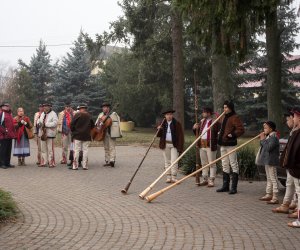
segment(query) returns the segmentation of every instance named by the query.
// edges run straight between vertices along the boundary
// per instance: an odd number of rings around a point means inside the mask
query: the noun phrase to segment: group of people
[[[55,167],[54,141],[57,131],[61,133],[62,147],[62,155],[61,164],[68,164],[70,169],[77,170],[81,165],[84,170],[88,170],[88,149],[91,139],[92,130],[99,131],[106,125],[104,132],[105,166],[114,167],[116,158],[115,140],[122,136],[119,125],[120,119],[117,113],[111,111],[111,104],[106,102],[102,104],[102,110],[95,123],[87,110],[87,105],[83,104],[78,106],[76,112],[72,109],[70,103],[65,103],[65,109],[57,116],[49,102],[39,106],[39,112],[35,113],[33,126],[28,117],[24,115],[24,108],[18,108],[16,117],[12,117],[9,104],[4,102],[1,106],[0,117],[0,164],[2,168],[14,167],[10,162],[10,158],[12,146],[12,139],[15,139],[13,155],[18,157],[18,165],[25,165],[25,157],[30,155],[29,139],[31,138],[31,129],[33,128],[36,135],[38,148],[37,163],[39,167]],[[300,199],[296,200],[300,195],[300,109],[296,108],[286,115],[286,123],[291,130],[289,140],[283,153],[279,155],[279,142],[276,131],[276,123],[267,120],[263,125],[263,131],[260,135],[260,148],[256,160],[256,164],[265,166],[267,181],[266,194],[259,199],[270,204],[279,204],[276,167],[281,166],[287,169],[287,182],[286,193],[282,204],[271,211],[275,213],[289,213],[290,208],[296,211],[288,216],[292,218],[296,218],[296,220],[287,224],[292,227],[300,227]],[[239,168],[236,151],[237,139],[244,134],[245,130],[242,121],[235,111],[233,101],[225,101],[223,106],[224,114],[218,122],[214,122],[217,118],[212,108],[207,107],[203,108],[201,122],[193,124],[193,131],[197,136],[202,135],[197,145],[202,166],[212,163],[216,158],[217,150],[219,145],[222,159],[223,184],[216,192],[226,192],[236,195],[239,176]],[[184,131],[179,121],[174,118],[175,110],[170,108],[163,110],[164,120],[158,127],[157,137],[160,137],[159,146],[163,153],[165,168],[168,169],[166,183],[172,183],[177,182],[178,164],[172,164],[184,150]],[[196,184],[200,186],[215,187],[216,164],[212,164],[202,170],[202,181]],[[110,118],[110,123],[106,122]]]
[[[276,124],[272,121],[267,121],[263,123],[263,131],[260,135],[260,148],[256,158],[256,164],[265,166],[267,180],[266,195],[260,198],[261,201],[265,201],[269,204],[278,204],[278,184],[276,167],[280,166],[286,169],[287,174],[286,191],[283,203],[278,207],[271,210],[275,213],[289,213],[290,210],[294,211],[288,217],[297,219],[287,225],[291,227],[300,227],[300,199],[296,200],[300,195],[300,108],[295,108],[286,115],[286,123],[291,130],[289,139],[284,151],[280,156],[279,147],[279,141],[276,129]],[[222,160],[223,182],[222,187],[216,190],[218,192],[227,192],[230,194],[236,194],[239,176],[239,168],[236,151],[237,143],[237,138],[244,134],[245,130],[240,117],[236,114],[233,102],[229,101],[225,101],[223,107],[225,115],[217,122],[214,122],[217,117],[211,108],[207,107],[203,108],[201,122],[193,124],[193,131],[197,136],[201,135],[197,143],[202,167],[216,160],[217,149],[219,144]],[[174,162],[183,151],[184,137],[181,124],[173,117],[174,109],[167,109],[162,113],[165,118],[163,124],[158,126],[160,141],[159,145],[162,150],[165,161],[165,168],[168,169],[166,183],[177,182],[176,178],[178,165],[170,166]],[[202,180],[197,185],[202,186],[206,186],[210,188],[215,186],[216,164],[212,164],[202,170]]]
[[[69,169],[76,170],[80,167],[84,170],[88,170],[88,147],[92,139],[91,134],[92,129],[100,129],[104,134],[103,138],[105,154],[105,161],[104,165],[114,167],[116,158],[115,139],[121,136],[121,131],[117,136],[113,132],[116,130],[120,131],[119,126],[120,119],[118,115],[110,110],[111,105],[107,102],[102,104],[102,110],[95,124],[91,115],[87,110],[87,104],[80,104],[75,112],[72,108],[70,102],[66,102],[64,110],[57,115],[50,103],[46,103],[39,105],[39,111],[35,113],[33,125],[30,120],[24,113],[24,109],[21,107],[17,109],[17,116],[13,118],[11,109],[9,103],[5,103],[1,104],[0,117],[0,167],[5,169],[15,167],[11,163],[11,152],[13,149],[13,156],[18,157],[18,166],[24,166],[26,157],[30,156],[30,147],[29,140],[35,137],[37,145],[37,163],[38,167],[47,167],[52,168],[56,166],[55,153],[55,140],[57,132],[61,134],[62,148],[62,158],[60,163],[69,165]],[[112,118],[112,122],[102,130],[103,120]]]

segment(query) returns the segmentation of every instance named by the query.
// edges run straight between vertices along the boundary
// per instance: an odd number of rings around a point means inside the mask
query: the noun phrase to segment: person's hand
[[[199,129],[199,123],[195,123],[193,126],[193,129]]]
[[[262,133],[261,131],[260,136],[260,140],[264,140],[266,137],[266,136],[263,131]]]
[[[227,137],[232,138],[233,137],[232,134],[228,134]]]
[[[163,129],[162,128],[162,126],[160,124],[157,128],[157,130]]]
[[[27,124],[27,122],[23,120],[21,120],[21,123],[26,126]]]

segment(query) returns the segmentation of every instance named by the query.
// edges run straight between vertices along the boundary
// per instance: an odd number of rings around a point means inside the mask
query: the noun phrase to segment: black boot
[[[219,189],[216,190],[216,192],[228,192],[229,190],[230,179],[230,175],[228,173],[224,172],[223,173],[223,186]]]
[[[70,167],[71,167],[71,168],[68,169],[71,169],[72,168],[74,158],[74,155],[73,150],[70,150],[69,159],[69,163],[67,163],[67,166]]]
[[[229,193],[230,194],[236,194],[237,192],[238,177],[238,173],[233,173],[232,180],[232,184],[231,189]]]
[[[80,151],[79,155],[78,164],[79,167],[82,167],[83,153],[83,151]]]

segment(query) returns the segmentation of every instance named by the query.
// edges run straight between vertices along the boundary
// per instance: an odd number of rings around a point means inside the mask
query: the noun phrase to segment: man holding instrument
[[[180,123],[173,116],[173,114],[176,111],[172,109],[167,109],[161,113],[165,116],[165,121],[158,128],[159,131],[157,136],[160,137],[159,147],[163,150],[163,154],[165,162],[165,168],[167,168],[177,159],[179,154],[183,152],[184,139],[184,135],[182,127]],[[167,178],[166,183],[173,183],[177,181],[178,164],[175,164],[167,173]]]
[[[104,142],[105,158],[105,164],[102,166],[109,166],[113,167],[115,166],[116,154],[115,143],[116,145],[116,138],[120,138],[122,135],[121,136],[120,125],[120,119],[117,113],[116,112],[112,112],[110,108],[111,107],[110,103],[106,102],[104,102],[101,107],[102,107],[102,111],[99,115],[96,122],[96,126],[99,126],[100,123],[104,123],[103,126],[106,126],[106,124],[108,124],[104,132],[105,134],[103,141]]]
[[[200,150],[200,157],[202,165],[204,166],[216,159],[217,147],[217,140],[219,129],[219,123],[216,123],[211,129],[206,132],[198,142],[198,147]],[[204,107],[202,113],[203,118],[200,123],[195,123],[193,127],[193,131],[196,135],[196,130],[198,130],[198,134],[201,135],[203,131],[210,127],[213,121],[212,114],[213,116],[213,110],[208,107]],[[200,183],[200,186],[214,187],[214,183],[216,172],[216,164],[214,164],[208,168],[203,169],[202,173],[203,179]]]
[[[244,127],[242,122],[238,115],[235,113],[234,106],[233,102],[229,101],[225,101],[223,106],[225,114],[225,117],[222,118],[220,133],[219,131],[218,143],[221,147],[221,156],[222,156],[236,148],[237,144],[237,138],[244,134]],[[230,176],[230,166],[233,172],[232,177],[232,185],[229,194],[233,194],[237,193],[237,187],[238,181],[239,169],[236,151],[222,159],[223,179],[223,186],[215,191],[220,192],[229,192]]]

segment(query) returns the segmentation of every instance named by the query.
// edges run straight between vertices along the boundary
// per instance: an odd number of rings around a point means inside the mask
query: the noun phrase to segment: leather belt
[[[208,144],[208,140],[204,139],[200,139],[200,144],[202,148],[208,148],[209,147]]]
[[[173,143],[172,141],[166,141],[166,143],[170,144],[174,144]]]

